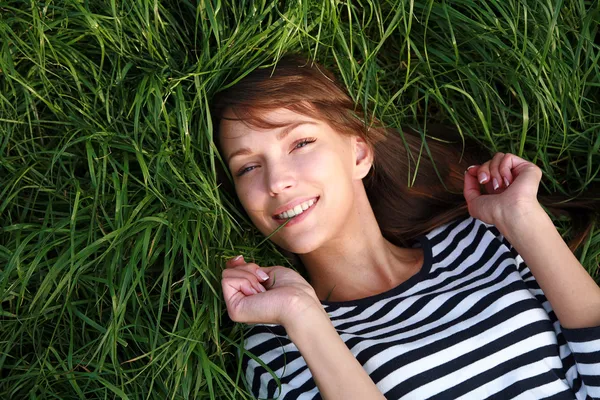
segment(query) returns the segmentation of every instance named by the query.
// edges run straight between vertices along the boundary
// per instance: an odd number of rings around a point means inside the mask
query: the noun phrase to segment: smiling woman
[[[554,237],[522,249],[505,246],[479,211],[512,209],[524,188],[533,191],[535,174],[517,175],[527,165],[508,155],[493,157],[491,150],[514,153],[543,169],[538,200],[551,212],[577,204],[544,196],[557,192],[579,199],[600,182],[600,9],[598,0],[440,1],[334,0],[254,1],[94,0],[0,0],[0,399],[51,398],[250,399],[239,379],[244,373],[255,393],[270,397],[280,388],[283,397],[327,395],[328,382],[353,391],[357,364],[387,397],[402,397],[391,386],[420,391],[406,397],[426,398],[429,386],[456,385],[456,392],[439,392],[439,397],[485,398],[495,377],[513,388],[496,396],[509,398],[535,386],[518,373],[524,370],[551,386],[556,383],[543,367],[549,364],[576,391],[595,386],[585,371],[595,353],[582,338],[551,332],[560,347],[558,356],[543,357],[554,345],[516,341],[512,334],[496,339],[484,332],[534,334],[543,321],[520,327],[510,319],[519,315],[549,318],[556,328],[585,326],[577,317],[595,314],[586,297],[573,308],[572,293],[587,295],[586,285],[572,286],[564,268],[555,269],[527,252],[530,247],[559,259]],[[600,231],[586,210],[574,208],[571,216],[555,213],[553,220],[591,274],[599,279]],[[522,226],[537,227],[555,235],[554,226],[522,217]],[[297,62],[281,55],[300,50],[332,71],[299,57]],[[519,254],[528,262],[521,280],[511,269]],[[475,179],[485,174],[490,198],[480,197]],[[534,300],[521,290],[508,300],[500,291],[524,287],[530,285]],[[246,260],[231,261],[221,281],[223,258],[243,252]],[[299,126],[278,142],[275,136],[306,119],[320,124]],[[220,133],[231,137],[227,151],[216,152]],[[363,179],[365,146],[369,146],[373,162]],[[531,239],[522,233],[506,240],[519,246]],[[226,311],[235,320],[255,325],[239,344],[247,326],[230,322]],[[491,153],[462,143],[462,136],[473,139]],[[312,349],[336,362],[333,366],[313,357]],[[434,128],[432,123],[450,125],[461,134]],[[539,299],[549,317],[530,309]],[[246,146],[253,153],[225,159]],[[321,167],[334,162],[339,175]],[[221,130],[223,121],[241,132]],[[330,314],[313,316],[316,305]],[[306,337],[296,321],[312,329]],[[505,353],[516,342],[523,351]],[[470,223],[438,228],[474,217]],[[223,168],[216,186],[215,168]],[[491,356],[495,348],[508,357]],[[462,172],[473,163],[466,181]],[[498,370],[481,370],[482,363]]]
[[[243,364],[249,385],[257,397],[373,399],[377,398],[480,397],[493,394],[503,399],[524,394],[537,398],[555,395],[564,398],[600,396],[599,375],[586,365],[600,366],[600,290],[562,240],[537,199],[541,171],[535,165],[511,154],[497,153],[491,158],[477,159],[473,150],[461,158],[460,149],[441,142],[428,142],[431,156],[419,159],[419,173],[413,186],[406,185],[422,145],[421,137],[408,130],[400,134],[376,121],[364,121],[365,115],[323,67],[293,56],[280,60],[275,70],[259,69],[216,97],[213,110],[219,151],[233,177],[233,188],[222,170],[219,177],[258,230],[287,254],[294,255],[309,276],[308,282],[293,270],[279,266],[263,267],[240,258],[228,261],[221,284],[230,319],[255,325],[244,342]],[[594,216],[599,204],[579,202],[579,208]],[[556,210],[558,198],[540,198],[541,202]],[[557,341],[566,341],[567,346],[559,349]],[[275,371],[279,385],[268,370]]]

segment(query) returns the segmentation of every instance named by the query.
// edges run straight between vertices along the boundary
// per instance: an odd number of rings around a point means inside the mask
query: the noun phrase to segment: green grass
[[[509,151],[535,162],[545,171],[540,192],[577,195],[600,180],[600,43],[598,29],[600,7],[597,1],[513,0],[399,1],[210,1],[104,0],[29,2],[0,0],[0,398],[62,399],[125,398],[250,398],[242,383],[236,352],[244,327],[229,322],[220,292],[220,277],[225,259],[241,253],[265,266],[285,262],[268,241],[259,246],[263,238],[215,187],[215,148],[208,106],[216,90],[289,51],[298,51],[340,70],[340,77],[355,99],[391,126],[411,125],[426,130],[427,123],[442,122],[457,127],[462,135],[476,138],[491,151]],[[583,265],[597,278],[600,249],[600,226],[577,253]],[[554,220],[565,238],[572,232],[568,220]]]

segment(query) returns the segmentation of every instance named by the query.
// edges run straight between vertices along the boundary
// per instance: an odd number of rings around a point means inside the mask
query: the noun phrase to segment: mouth
[[[290,221],[286,224],[286,228],[288,226],[294,222],[299,222],[305,218],[316,205],[319,201],[320,197],[320,196],[316,197],[312,205],[309,206],[306,210],[302,210],[302,212],[292,217],[286,218],[281,218],[278,216],[273,216],[272,218],[280,225],[285,223],[289,220]]]

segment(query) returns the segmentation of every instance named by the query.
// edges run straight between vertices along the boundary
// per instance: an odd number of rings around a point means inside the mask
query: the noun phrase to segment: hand
[[[484,222],[498,226],[508,218],[513,219],[518,218],[529,212],[533,208],[538,208],[537,193],[542,174],[541,170],[536,165],[510,153],[496,153],[492,159],[483,164],[469,167],[465,173],[463,194],[467,202],[470,215]],[[484,185],[487,194],[481,194],[480,184]]]
[[[227,261],[226,268],[222,274],[222,288],[229,316],[234,321],[252,324],[260,323],[285,325],[308,308],[316,307],[324,311],[314,290],[305,279],[293,270],[282,266],[261,267],[253,263],[247,263],[241,256],[239,260],[231,259]]]

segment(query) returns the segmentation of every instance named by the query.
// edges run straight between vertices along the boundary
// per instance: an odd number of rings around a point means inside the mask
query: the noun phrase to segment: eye
[[[251,166],[246,168],[245,168],[238,172],[236,176],[239,177],[243,175],[247,172],[251,171],[252,169],[256,167],[257,166]]]
[[[296,144],[294,147],[294,149],[305,147],[306,146],[299,146],[302,145],[306,145],[310,143],[312,143],[316,141],[316,138],[305,138],[296,143]]]
[[[318,139],[314,138],[304,138],[299,141],[295,144],[294,149],[304,148],[307,144],[315,142]],[[238,178],[248,172],[252,171],[253,169],[257,167],[258,166],[250,166],[239,171],[236,175]]]

